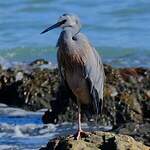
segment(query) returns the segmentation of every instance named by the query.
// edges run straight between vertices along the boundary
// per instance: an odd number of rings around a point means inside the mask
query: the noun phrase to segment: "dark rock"
[[[131,123],[127,123],[119,127],[118,129],[114,130],[114,132],[126,135],[130,135],[131,136],[138,141],[141,141],[146,145],[150,146],[150,125],[149,123],[139,124],[138,124],[134,122],[129,122]]]
[[[61,85],[59,80],[58,69],[52,69],[36,67],[30,67],[30,72],[25,72],[27,71],[20,68],[22,67],[16,68],[14,67],[6,70],[0,69],[0,102],[8,105],[12,105],[30,110],[37,110],[43,108],[47,108],[51,111],[46,112],[43,118],[43,122],[47,123],[59,121],[59,122],[66,121],[72,121],[76,119],[77,113],[77,107],[76,103],[71,100],[75,98],[68,89],[68,88]],[[104,93],[104,102],[103,113],[98,118],[98,123],[105,125],[112,125],[116,128],[125,123],[130,122],[134,122],[139,123],[146,122],[150,120],[150,91],[149,93],[150,85],[150,70],[143,68],[133,68],[117,69],[113,68],[109,65],[104,65],[106,77]],[[30,65],[48,63],[43,60],[36,60]],[[86,120],[83,113],[83,120]],[[93,116],[94,118],[97,116]]]
[[[105,124],[105,123],[119,126],[124,123],[133,121],[138,123],[142,122],[147,118],[149,117],[147,112],[150,110],[148,110],[150,102],[148,99],[148,92],[144,93],[150,88],[149,82],[150,78],[150,73],[149,69],[136,68],[122,69],[115,69],[110,66],[105,65],[106,80],[104,92],[104,107],[102,116],[99,116],[99,122]],[[60,95],[60,98],[54,102],[56,106],[63,98]],[[59,92],[64,94],[66,92],[59,89]],[[64,105],[58,105],[63,107],[68,107],[68,105],[62,106]],[[64,110],[69,110],[72,108],[68,108]],[[58,110],[61,110],[60,106]],[[67,118],[67,114],[66,117],[67,121],[68,119]],[[67,92],[66,95],[68,95]],[[59,112],[62,113],[62,111]],[[70,111],[67,112],[70,113]],[[55,113],[55,108],[54,111]]]
[[[34,64],[39,64],[39,65],[47,63],[43,60],[38,60],[30,64],[29,69],[31,71],[24,70],[20,67],[15,67],[4,70],[1,66],[0,69],[0,103],[4,103],[9,105],[35,111],[42,108],[46,108],[49,110],[43,115],[42,119],[44,123],[54,123],[68,121],[75,121],[77,117],[77,106],[74,101],[74,97],[68,89],[68,87],[64,87],[60,82],[58,73],[58,69],[52,69],[36,67]],[[104,93],[104,105],[102,115],[98,115],[98,124],[105,125],[113,125],[114,129],[118,130],[118,133],[125,133],[130,135],[130,131],[132,133],[134,138],[142,140],[145,144],[149,145],[148,141],[149,137],[146,133],[147,131],[149,134],[150,114],[150,69],[140,68],[132,68],[116,69],[108,65],[104,65],[106,77]],[[82,111],[82,121],[87,121],[84,113]],[[132,127],[136,129],[137,132],[131,130],[130,127]],[[97,116],[93,116],[94,119]],[[131,126],[131,122],[133,123]]]
[[[38,59],[34,61],[29,64],[29,65],[33,66],[37,65],[35,66],[45,65],[43,64],[48,64],[48,61],[47,61],[43,59]]]
[[[37,68],[32,71],[31,74],[25,76],[23,80],[23,84],[20,86],[19,86],[18,90],[20,94],[20,95],[24,100],[27,108],[31,110],[37,110],[42,108],[46,108],[51,109],[50,102],[50,101],[54,99],[55,97],[56,90],[58,86],[58,80],[59,82],[58,76],[57,69],[52,70],[48,69],[43,69]]]
[[[54,112],[55,111],[51,112],[48,110],[47,110],[42,117],[42,120],[44,124],[52,123],[56,124],[58,121],[58,117],[55,112],[54,114]]]
[[[50,69],[44,68],[46,69],[36,68],[30,69],[30,72],[26,73],[26,70],[22,70],[17,68],[12,68],[5,70],[1,70],[0,79],[0,103],[4,103],[8,105],[12,105],[16,107],[21,107],[30,110],[35,110],[33,111],[43,108],[51,108],[50,103],[51,100],[55,98],[56,88],[57,90],[59,80],[58,75],[58,70],[56,69]]]

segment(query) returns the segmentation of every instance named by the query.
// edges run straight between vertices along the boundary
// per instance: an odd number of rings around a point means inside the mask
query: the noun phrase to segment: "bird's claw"
[[[76,134],[72,135],[70,135],[67,137],[68,139],[72,138],[76,140],[80,140],[79,139],[88,137],[88,136],[91,134],[82,130],[78,130]]]

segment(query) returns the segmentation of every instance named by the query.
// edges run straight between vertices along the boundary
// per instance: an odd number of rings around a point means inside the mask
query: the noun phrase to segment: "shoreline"
[[[106,76],[105,88],[104,93],[104,105],[103,114],[100,116],[98,116],[98,124],[106,126],[108,125],[112,125],[115,132],[130,135],[137,140],[143,141],[145,145],[150,145],[149,140],[148,142],[149,137],[150,119],[150,100],[149,102],[150,94],[150,84],[150,69],[141,67],[135,68],[115,68],[108,65],[104,65],[105,72]],[[51,113],[51,108],[52,102],[55,102],[56,96],[57,91],[64,94],[64,96],[68,96],[62,88],[58,88],[60,83],[59,80],[58,69],[54,68],[52,69],[45,66],[49,63],[47,61],[40,59],[33,62],[26,66],[26,68],[22,68],[19,66],[7,69],[0,68],[0,103],[4,103],[9,106],[13,106],[21,108],[28,110],[35,111],[41,109],[46,108],[47,110],[42,118],[44,124],[51,123],[55,123],[57,117],[58,124],[59,123],[67,121],[71,122],[76,120],[76,105],[70,101],[67,107],[65,112],[56,115],[55,112]],[[87,122],[86,118],[83,115],[83,121]]]

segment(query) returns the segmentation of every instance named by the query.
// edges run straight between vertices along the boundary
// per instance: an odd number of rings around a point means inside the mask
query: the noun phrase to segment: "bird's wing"
[[[84,61],[84,69],[85,77],[87,81],[90,91],[91,97],[92,95],[94,109],[96,113],[97,113],[101,112],[103,103],[103,92],[105,76],[104,74],[104,70],[103,66],[102,61],[98,53],[94,47],[92,47],[90,43],[86,37],[82,34],[80,34],[81,40],[82,43],[79,45],[82,45],[81,51],[86,51],[86,61]]]
[[[103,96],[104,80],[105,77],[104,72],[103,65],[101,59],[98,54],[96,50],[94,48],[93,50],[95,58],[93,57],[94,58],[89,57],[88,60],[90,60],[91,63],[89,63],[87,62],[88,65],[85,65],[86,70],[86,74],[87,80],[89,84],[90,88],[90,92],[92,95],[96,108],[96,112],[98,113],[102,111],[103,101]],[[92,63],[94,61],[95,61],[95,63],[93,66]],[[96,59],[94,60],[92,59]]]
[[[76,99],[68,85],[66,79],[65,78],[65,74],[64,69],[62,65],[62,62],[60,56],[60,52],[58,49],[57,54],[58,67],[59,71],[61,80],[61,85],[63,85],[66,89],[67,92],[68,90],[68,97],[71,97],[75,102]]]

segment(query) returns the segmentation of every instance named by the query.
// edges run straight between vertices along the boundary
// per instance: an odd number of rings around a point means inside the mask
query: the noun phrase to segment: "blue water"
[[[0,150],[10,150],[8,149],[15,150],[37,150],[43,146],[45,146],[48,142],[51,139],[60,136],[64,135],[63,136],[76,133],[77,127],[77,126],[76,122],[72,123],[64,122],[64,123],[53,125],[55,124],[50,124],[44,125],[41,120],[42,116],[44,112],[43,111],[31,112],[26,111],[18,108],[8,107],[7,105],[1,104],[0,105]],[[92,125],[92,126],[82,122],[82,126],[85,131],[102,130],[109,130],[112,128],[110,127],[105,127],[101,126],[97,127]]]
[[[31,123],[32,124],[42,124],[41,115],[38,115],[34,116],[36,115],[24,116],[19,116],[21,117],[17,116],[13,116],[1,115],[0,118],[0,123],[13,124],[22,125]]]
[[[111,0],[103,0],[99,1],[95,0],[85,0],[87,1],[75,0],[70,1],[62,0],[12,0],[10,1],[0,1],[0,64],[6,61],[11,62],[30,62],[38,58],[43,58],[50,61],[54,64],[56,64],[56,53],[55,44],[57,40],[60,30],[55,30],[48,33],[44,35],[40,35],[40,32],[48,26],[56,22],[59,16],[65,12],[71,12],[77,14],[81,19],[83,25],[82,32],[86,34],[90,40],[102,56],[104,62],[109,63],[115,66],[123,67],[128,66],[139,66],[150,67],[150,43],[149,45],[150,37],[149,33],[150,29],[150,1],[146,0],[128,0],[124,1],[118,0],[115,1]]]

